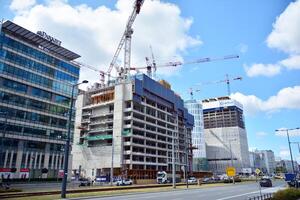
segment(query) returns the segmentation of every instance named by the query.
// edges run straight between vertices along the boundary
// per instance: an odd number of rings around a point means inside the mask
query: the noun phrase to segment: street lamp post
[[[113,186],[113,170],[114,160],[113,162],[114,158],[114,140],[112,137],[112,147],[111,162],[110,177],[110,185]]]
[[[282,131],[286,131],[288,140],[290,154],[292,166],[293,173],[295,174],[295,170],[294,166],[292,152],[291,147],[290,143],[291,144],[289,136],[289,131],[292,130],[296,130],[300,129],[298,126],[297,128],[287,129],[280,129],[274,130],[277,132]]]
[[[173,189],[177,188],[176,187],[176,183],[175,170],[175,148],[174,144],[175,146],[174,132],[173,130],[172,135],[172,179]]]
[[[62,184],[61,198],[66,198],[66,193],[67,181],[68,171],[69,153],[70,140],[71,132],[71,126],[72,114],[74,93],[75,87],[76,87],[81,84],[85,83],[89,83],[87,82],[89,81],[85,80],[80,83],[79,83],[72,85],[72,90],[70,103],[70,107],[68,119],[68,126],[67,139],[65,145],[64,165],[64,174]]]

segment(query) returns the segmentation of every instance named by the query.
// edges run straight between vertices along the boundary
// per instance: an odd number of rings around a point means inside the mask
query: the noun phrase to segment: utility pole
[[[114,140],[112,136],[112,147],[111,162],[110,177],[110,185],[113,186],[113,172],[114,158]]]
[[[188,140],[187,133],[187,129],[188,128],[184,127],[185,137],[185,150],[186,150],[185,152],[186,156],[185,161],[186,159],[186,171],[185,169],[186,177],[186,186],[188,189]]]
[[[175,170],[175,149],[174,142],[175,144],[174,140],[175,140],[174,134],[174,130],[172,133],[172,177],[173,189],[177,188],[176,187],[176,183]]]
[[[76,87],[81,84],[88,83],[88,82],[89,81],[85,80],[80,83],[79,83],[72,85],[72,90],[71,95],[69,112],[68,121],[68,126],[67,139],[66,141],[64,151],[65,149],[64,156],[64,174],[62,184],[61,194],[61,198],[66,198],[67,179],[68,175],[68,171],[69,153],[69,149],[71,137],[71,126],[73,110],[74,94],[75,87]]]
[[[289,131],[294,130],[298,130],[300,129],[298,126],[297,128],[285,129],[279,129],[275,130],[275,132],[284,131],[286,131],[287,135],[288,142],[290,154],[292,166],[293,172],[295,175],[295,170],[294,165],[292,152],[291,147],[290,143],[291,144],[289,136]]]

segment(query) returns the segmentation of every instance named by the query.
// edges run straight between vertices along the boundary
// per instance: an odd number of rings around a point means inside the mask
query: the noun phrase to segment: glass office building
[[[193,151],[193,171],[196,172],[203,171],[207,171],[208,167],[206,159],[206,150],[204,138],[204,133],[203,114],[202,105],[201,101],[199,101],[191,99],[192,100],[189,100],[185,101],[185,106],[188,110],[188,112],[194,116],[194,126],[192,132],[192,144],[195,148]]]
[[[63,154],[67,131],[69,105],[71,97],[72,84],[78,83],[79,75],[79,67],[71,61],[81,56],[61,46],[61,42],[43,32],[34,33],[10,21],[6,21],[1,25],[0,36],[0,137],[1,141],[0,145],[0,173],[11,178],[22,178],[57,177],[63,168],[64,157]]]

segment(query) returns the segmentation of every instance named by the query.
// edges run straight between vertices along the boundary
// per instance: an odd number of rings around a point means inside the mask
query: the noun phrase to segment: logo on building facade
[[[37,35],[38,35],[47,40],[59,46],[61,46],[61,41],[55,38],[54,38],[51,36],[47,34],[43,31],[37,31]]]

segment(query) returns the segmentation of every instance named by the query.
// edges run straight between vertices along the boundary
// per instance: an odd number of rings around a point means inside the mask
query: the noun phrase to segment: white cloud
[[[281,148],[279,152],[279,156],[284,159],[288,159],[290,155],[289,150],[285,148]]]
[[[281,61],[281,64],[287,68],[290,69],[300,69],[300,55],[293,55],[286,59]],[[300,47],[300,42],[299,45]]]
[[[9,8],[12,10],[16,11],[20,12],[18,11],[23,11],[33,6],[36,2],[35,0],[12,0]]]
[[[249,115],[253,115],[261,111],[273,112],[276,111],[283,109],[300,109],[300,86],[296,86],[292,87],[289,87],[281,89],[278,93],[274,96],[269,97],[267,100],[263,100],[259,98],[254,95],[245,95],[241,93],[235,93],[231,95],[232,98],[242,103],[244,107],[245,113]]]
[[[268,133],[267,132],[259,131],[261,132],[257,132],[256,135],[258,137],[264,137],[268,135]]]
[[[280,74],[284,67],[290,70],[300,70],[300,0],[294,1],[296,2],[291,2],[280,16],[278,16],[273,26],[273,30],[268,36],[266,40],[268,47],[277,49],[284,52],[290,56],[288,58],[278,62],[274,64],[255,64],[250,67],[246,67],[245,70],[249,77],[260,76],[272,76]]]
[[[267,43],[270,48],[276,48],[280,50],[284,51],[288,53],[295,53],[299,54],[300,52],[300,27],[299,29],[300,23],[300,0],[293,2],[291,2],[282,14],[278,17],[277,17],[276,21],[273,25],[273,29],[271,33],[268,37],[267,39]]]
[[[280,73],[281,69],[280,65],[272,64],[253,64],[253,65],[249,67],[250,66],[244,65],[244,68],[246,72],[247,76],[252,77],[260,76],[264,76],[271,77],[276,75]]]
[[[102,70],[107,71],[108,67],[119,42],[124,31],[126,22],[132,10],[133,1],[123,0],[118,0],[114,10],[104,6],[92,8],[84,4],[73,6],[62,0],[57,0],[53,1],[46,1],[47,3],[34,6],[26,12],[20,13],[16,12],[15,22],[33,31],[42,30],[62,41],[62,45],[82,56],[81,61]],[[189,35],[188,32],[193,22],[192,18],[185,18],[181,16],[180,9],[176,5],[159,1],[145,1],[140,13],[137,17],[133,26],[134,32],[132,38],[132,51],[131,60],[132,66],[136,67],[145,66],[145,57],[150,55],[149,45],[151,44],[158,64],[162,58],[167,59],[175,56],[182,57],[181,54],[191,47],[203,44],[200,40]],[[98,75],[94,72],[88,69],[82,68],[81,73],[81,79],[88,79],[91,83],[98,79]],[[166,69],[158,69],[158,73],[170,74],[179,69],[171,68]],[[120,54],[120,65],[123,66],[123,50]]]

